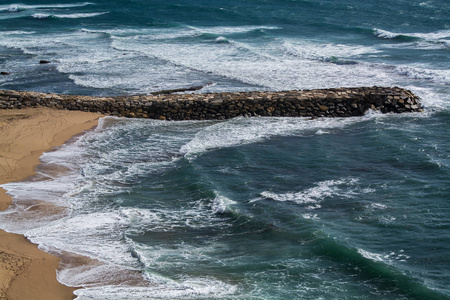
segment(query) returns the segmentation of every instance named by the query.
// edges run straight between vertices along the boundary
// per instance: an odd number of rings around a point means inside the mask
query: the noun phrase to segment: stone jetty
[[[313,117],[340,117],[361,116],[370,109],[384,113],[422,112],[420,98],[409,91],[398,87],[375,87],[340,88],[307,90],[300,90],[276,92],[269,91],[263,92],[238,92],[191,94],[167,94],[101,97],[49,94],[40,93],[0,90],[0,109],[18,109],[28,107],[49,107],[58,109],[96,112],[106,115],[137,118],[147,118],[165,120],[196,120],[227,119],[240,116],[249,117],[254,116]]]

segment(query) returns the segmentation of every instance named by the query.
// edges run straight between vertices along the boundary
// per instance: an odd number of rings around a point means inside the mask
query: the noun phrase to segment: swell
[[[450,299],[450,297],[431,289],[418,279],[407,275],[407,271],[401,271],[395,268],[395,266],[384,263],[386,262],[370,259],[365,257],[356,249],[338,242],[334,239],[321,232],[315,234],[319,237],[313,242],[312,249],[313,254],[327,259],[334,262],[341,264],[343,272],[357,276],[362,281],[374,284],[380,289],[386,291],[395,293],[400,295],[404,295],[412,299]]]

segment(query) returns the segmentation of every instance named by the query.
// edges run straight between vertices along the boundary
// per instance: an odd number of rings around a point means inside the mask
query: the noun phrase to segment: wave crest
[[[61,19],[72,19],[87,18],[94,17],[102,15],[109,13],[110,12],[98,12],[96,13],[83,13],[63,14],[52,14],[36,13],[31,16],[34,18],[41,19],[45,19],[51,17]]]
[[[80,2],[82,3],[78,3],[56,4],[47,4],[49,5],[43,4],[32,5],[18,4],[10,4],[0,5],[0,11],[16,12],[25,11],[23,10],[41,9],[62,8],[67,8],[82,7],[90,5],[94,5],[94,3],[90,2]]]
[[[400,34],[391,32],[386,30],[378,29],[375,28],[374,31],[375,36],[386,39],[394,39],[402,35]]]
[[[294,193],[277,194],[273,192],[267,191],[260,193],[263,198],[281,202],[292,202],[301,205],[310,204],[309,209],[316,209],[320,207],[319,203],[326,198],[336,196],[348,198],[355,194],[351,187],[355,185],[358,181],[358,179],[352,178],[343,178],[345,179],[333,180],[328,180],[317,183],[314,187]]]

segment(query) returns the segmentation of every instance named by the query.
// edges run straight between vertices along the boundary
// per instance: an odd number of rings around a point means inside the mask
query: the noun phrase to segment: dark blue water
[[[97,2],[47,1],[26,1],[0,4],[0,70],[12,74],[0,77],[0,88],[9,89],[92,95],[146,94],[158,90],[204,86],[199,92],[302,89],[349,86],[396,85],[412,90],[422,98],[425,113],[387,116],[372,112],[361,118],[308,120],[300,118],[239,118],[227,121],[177,122],[107,118],[102,119],[97,129],[55,151],[44,154],[37,176],[30,181],[2,185],[15,199],[15,205],[0,214],[1,228],[24,234],[43,249],[65,257],[58,273],[60,282],[86,288],[75,291],[79,299],[450,299],[450,137],[450,3],[446,1],[379,1],[370,4],[357,1],[113,1]],[[73,255],[89,257],[96,261],[86,261]],[[52,63],[38,64],[44,58]]]

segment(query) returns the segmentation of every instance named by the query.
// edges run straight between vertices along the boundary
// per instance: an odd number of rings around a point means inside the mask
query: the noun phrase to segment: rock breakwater
[[[18,109],[26,107],[48,107],[60,109],[96,112],[107,115],[140,118],[147,118],[169,120],[192,120],[227,119],[239,116],[273,116],[296,117],[340,117],[361,116],[370,109],[384,113],[422,112],[420,98],[409,91],[398,87],[373,87],[323,89],[276,92],[238,92],[195,94],[171,94],[101,97],[47,94],[41,93],[0,90],[0,109]]]

